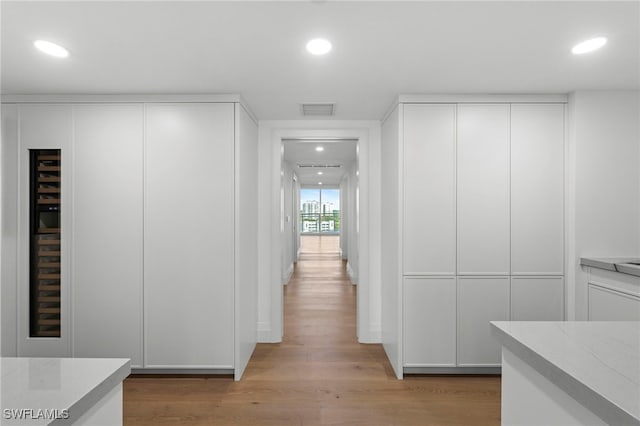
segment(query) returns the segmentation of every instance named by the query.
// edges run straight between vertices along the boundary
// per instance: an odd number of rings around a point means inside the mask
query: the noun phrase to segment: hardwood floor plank
[[[344,263],[339,257],[339,241],[337,237],[302,237],[301,257],[290,281],[284,288],[285,336],[281,344],[258,344],[241,382],[234,382],[229,378],[204,377],[166,378],[133,377],[126,380],[124,386],[125,426],[165,425],[188,426],[213,425],[278,425],[361,425],[372,426],[395,425],[500,425],[500,378],[493,376],[408,376],[402,381],[397,381],[381,345],[358,344],[356,337],[356,303],[357,287],[350,284]]]

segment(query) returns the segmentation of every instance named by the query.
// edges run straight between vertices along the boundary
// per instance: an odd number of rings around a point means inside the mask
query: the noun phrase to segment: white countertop
[[[0,358],[0,400],[1,404],[0,425],[55,425],[70,424],[77,419],[130,374],[130,361],[126,359],[41,358]],[[54,420],[38,417],[38,410],[67,410],[70,418]],[[32,419],[28,421],[6,418],[11,417],[6,410],[21,410],[34,410],[27,415]]]
[[[630,424],[640,424],[640,322],[492,322],[492,330],[503,346],[521,358],[549,380],[608,423],[617,425]]]

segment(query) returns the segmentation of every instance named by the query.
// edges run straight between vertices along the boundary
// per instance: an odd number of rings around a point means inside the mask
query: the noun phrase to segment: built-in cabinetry
[[[640,321],[640,276],[637,276],[590,267],[587,271],[588,273],[588,319],[591,321]]]
[[[182,366],[201,368],[233,368],[233,323],[234,273],[234,104],[162,104],[146,106],[145,229],[145,273],[145,364],[154,368],[178,368]]]
[[[383,124],[383,176],[387,176],[382,195],[392,197],[396,187],[399,191],[398,218],[383,210],[383,223],[398,231],[399,239],[383,238],[383,295],[383,325],[397,317],[398,329],[384,329],[383,342],[398,376],[404,371],[472,371],[491,371],[479,368],[500,366],[500,347],[490,334],[489,320],[564,320],[564,169],[565,101],[563,97],[507,98],[402,98]],[[394,304],[393,292],[398,292],[401,303]]]
[[[17,356],[119,357],[132,359],[132,367],[148,371],[234,371],[239,378],[256,342],[257,253],[256,246],[257,213],[251,207],[257,196],[257,124],[236,96],[216,97],[195,100],[166,98],[167,102],[97,100],[56,104],[35,102],[11,104],[6,120],[15,120],[20,129],[11,140],[3,138],[3,146],[19,146],[18,150],[6,149],[18,158],[3,158],[3,162],[27,165],[30,149],[60,149],[62,161],[61,227],[61,337],[52,338],[29,338],[28,201],[23,201],[17,214],[4,216],[16,222],[3,225],[16,228],[18,313]],[[19,176],[9,176],[24,200],[28,200],[29,182],[26,170]],[[3,203],[4,212],[12,209]]]
[[[143,338],[142,320],[143,308],[143,201],[144,106],[140,104],[87,104],[73,106],[74,131],[72,164],[73,170],[72,238],[71,247],[72,265],[73,355],[77,357],[130,357],[132,368],[144,367],[142,346]]]

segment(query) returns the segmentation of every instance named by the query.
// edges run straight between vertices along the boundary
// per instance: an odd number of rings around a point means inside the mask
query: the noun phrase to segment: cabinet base
[[[404,367],[402,372],[406,375],[417,374],[446,375],[501,375],[501,367]]]
[[[202,369],[180,368],[171,369],[143,368],[131,368],[131,374],[136,375],[234,375],[234,369]]]

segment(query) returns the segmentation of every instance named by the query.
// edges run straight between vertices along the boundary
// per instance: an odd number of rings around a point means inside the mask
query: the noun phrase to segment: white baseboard
[[[382,332],[380,324],[372,324],[367,334],[363,336],[359,336],[358,341],[359,343],[368,344],[377,344],[382,343]]]
[[[264,322],[262,323],[258,323],[257,334],[257,343],[279,343],[282,339],[274,339],[272,335],[271,323]]]
[[[283,285],[287,285],[293,273],[294,269],[294,265],[292,262],[287,269],[283,274],[281,278],[282,278],[282,283]]]
[[[358,283],[358,279],[357,275],[354,271],[349,262],[348,261],[346,266],[347,272],[350,278],[351,283],[355,285]]]

